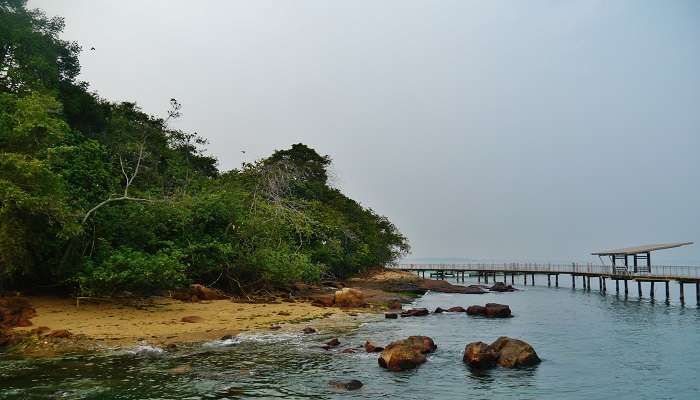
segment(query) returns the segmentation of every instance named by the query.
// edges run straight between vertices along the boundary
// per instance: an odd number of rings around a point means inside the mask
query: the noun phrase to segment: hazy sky
[[[78,41],[87,50],[82,54],[83,79],[107,99],[137,101],[146,112],[164,115],[171,96],[183,103],[183,116],[175,126],[199,132],[210,140],[209,151],[219,159],[221,169],[230,169],[301,141],[332,157],[338,186],[352,197],[388,216],[410,238],[414,257],[465,257],[483,259],[558,261],[598,261],[590,251],[638,244],[700,239],[700,1],[403,1],[95,1],[32,0],[29,5],[66,18],[65,38]],[[657,263],[700,263],[700,243],[688,248],[657,252],[652,258]]]

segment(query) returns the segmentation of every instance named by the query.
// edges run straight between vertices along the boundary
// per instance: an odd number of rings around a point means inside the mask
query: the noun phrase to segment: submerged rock
[[[482,315],[488,318],[508,318],[512,316],[511,310],[508,305],[499,304],[495,303],[489,303],[484,306],[473,305],[467,308],[466,312],[470,315]]]
[[[342,353],[356,353],[357,351],[357,350],[350,348],[346,348],[339,352]]]
[[[336,347],[340,345],[340,340],[339,342],[338,338],[333,338],[324,344],[327,346],[332,347]]]
[[[194,316],[186,316],[181,318],[181,322],[190,323],[198,323],[203,321],[203,319],[202,317],[193,315]]]
[[[466,312],[466,310],[464,308],[460,306],[455,306],[457,307],[452,307],[447,310],[449,312]]]
[[[393,299],[389,301],[388,300],[387,306],[389,310],[401,310],[402,308],[402,303],[397,299]]]
[[[437,307],[434,312],[434,314],[439,314],[445,312],[445,310],[440,307]]]
[[[411,336],[409,338],[393,342],[386,347],[381,353],[378,362],[381,367],[394,371],[401,371],[415,368],[425,362],[426,358],[425,354],[433,352],[438,348],[432,339],[426,336]]]
[[[429,311],[425,308],[418,308],[414,309],[410,309],[405,311],[401,313],[401,317],[408,317],[425,316],[429,314]]]
[[[375,342],[370,341],[366,341],[364,345],[364,348],[366,352],[371,353],[376,352],[380,352],[384,350],[384,348],[380,346],[377,346]]]
[[[506,368],[514,368],[535,365],[541,361],[532,346],[522,340],[509,338],[504,336],[499,338],[491,345],[481,342],[477,342],[469,343],[465,348],[463,359],[465,363],[473,367],[480,368],[490,368],[497,364]]]
[[[386,319],[396,319],[398,318],[398,314],[396,313],[386,313],[384,314]]]
[[[311,327],[306,327],[301,331],[305,334],[312,334],[317,332],[315,328]]]
[[[494,285],[489,288],[490,291],[501,292],[512,292],[517,290],[511,285],[507,285],[503,282],[496,282]]]
[[[357,380],[339,381],[331,380],[333,381],[329,381],[329,385],[334,387],[338,389],[347,390],[351,391],[360,389],[363,385],[362,381]]]

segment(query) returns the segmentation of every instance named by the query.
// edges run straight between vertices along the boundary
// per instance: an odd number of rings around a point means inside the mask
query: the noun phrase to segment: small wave
[[[148,344],[140,344],[125,351],[126,354],[143,355],[152,355],[163,354],[165,351],[160,347]]]
[[[263,333],[259,334],[243,334],[230,338],[211,341],[201,344],[205,347],[226,347],[248,342],[249,343],[261,343],[265,344],[287,342],[300,340],[301,336],[300,334],[290,333],[276,333],[270,334]]]

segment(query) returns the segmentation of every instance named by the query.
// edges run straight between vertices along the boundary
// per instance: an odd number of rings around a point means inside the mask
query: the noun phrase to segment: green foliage
[[[153,293],[159,290],[176,288],[186,283],[186,272],[187,266],[181,261],[182,255],[178,250],[162,251],[151,254],[124,247],[114,250],[105,260],[98,264],[91,260],[85,263],[85,269],[79,273],[77,280],[83,294],[104,294],[111,295],[123,291],[131,291],[139,293]]]
[[[86,90],[87,84],[74,81],[79,71],[77,46],[59,39],[63,21],[26,8],[23,0],[0,0],[0,285],[22,288],[56,287],[91,295],[112,295],[121,291],[150,293],[194,282],[213,284],[227,290],[246,292],[266,287],[283,286],[299,280],[315,282],[329,275],[341,278],[355,274],[367,268],[392,262],[409,250],[406,239],[388,219],[364,207],[328,184],[331,159],[300,143],[239,169],[219,174],[215,159],[205,153],[206,140],[196,134],[168,128],[169,119],[180,117],[180,104],[173,98],[167,119],[144,114],[135,103],[111,103]]]

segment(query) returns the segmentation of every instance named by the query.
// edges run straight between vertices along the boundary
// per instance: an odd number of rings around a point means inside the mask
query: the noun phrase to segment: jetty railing
[[[660,265],[652,266],[648,272],[633,272],[633,267],[629,265],[628,270],[621,270],[619,266],[571,263],[572,264],[549,264],[527,263],[476,263],[454,264],[423,264],[409,263],[391,265],[387,268],[411,271],[434,271],[438,272],[451,271],[463,271],[509,273],[567,274],[588,274],[612,276],[627,276],[631,278],[637,277],[642,278],[646,277],[664,279],[700,279],[700,266],[670,266]]]

